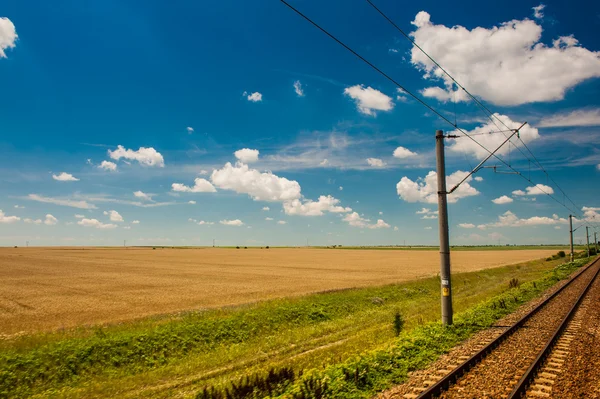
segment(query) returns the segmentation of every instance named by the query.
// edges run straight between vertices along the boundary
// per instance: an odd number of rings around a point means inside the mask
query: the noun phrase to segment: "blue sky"
[[[123,245],[213,245],[274,245],[348,245],[437,244],[434,140],[435,129],[454,129],[279,2],[195,2],[123,1],[43,3],[8,0],[0,4],[0,190],[0,245]],[[402,3],[380,0],[376,4],[476,97],[495,113],[494,122],[514,129],[527,120],[520,139],[501,149],[499,155],[533,182],[485,168],[466,181],[450,199],[451,244],[568,243],[568,210],[544,193],[551,193],[580,217],[576,222],[598,226],[600,203],[600,37],[600,6],[589,2],[505,2],[494,4],[466,1],[459,5],[436,1]],[[401,83],[491,150],[505,139],[483,111],[365,2],[295,0],[290,2]],[[456,182],[486,155],[466,137],[446,141],[448,183]],[[523,141],[550,174],[552,181],[523,155],[531,157]],[[582,228],[576,232],[576,242],[585,239]],[[563,197],[560,188],[566,191],[576,207]]]

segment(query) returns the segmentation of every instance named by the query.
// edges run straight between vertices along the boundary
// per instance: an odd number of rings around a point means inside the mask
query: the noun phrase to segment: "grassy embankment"
[[[311,393],[324,389],[337,397],[364,397],[405,377],[408,370],[423,366],[454,345],[534,296],[573,270],[573,266],[553,269],[565,259],[536,261],[477,272],[457,274],[453,278],[455,306],[457,313],[478,306],[462,315],[452,329],[441,329],[437,323],[439,308],[439,280],[435,278],[382,287],[346,290],[264,302],[247,306],[158,318],[118,325],[20,337],[0,343],[0,396],[113,397],[170,397],[176,394],[195,396],[204,386],[215,386],[218,391],[245,376],[264,375],[270,368],[292,370],[296,379],[290,378],[290,373],[283,373],[281,391],[290,397],[315,397]],[[397,340],[392,326],[395,312],[401,312],[405,321],[404,333]],[[508,282],[515,277],[522,283],[537,280],[536,285],[529,283],[508,292]],[[489,300],[499,294],[507,298],[501,306]]]

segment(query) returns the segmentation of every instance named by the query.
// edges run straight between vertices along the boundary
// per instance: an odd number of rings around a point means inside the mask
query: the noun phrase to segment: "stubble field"
[[[1,248],[0,253],[0,334],[9,335],[131,320],[153,315],[239,304],[275,298],[328,290],[389,284],[435,275],[439,269],[439,254],[435,251],[339,250],[304,248],[258,249],[228,249],[212,248],[196,249],[94,248]],[[546,257],[556,252],[556,248],[531,250],[493,251],[457,251],[452,254],[452,272],[474,271]]]

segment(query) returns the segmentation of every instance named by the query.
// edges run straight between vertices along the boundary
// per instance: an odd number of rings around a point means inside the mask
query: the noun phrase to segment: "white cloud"
[[[376,111],[390,111],[394,106],[392,98],[375,89],[361,85],[355,85],[345,89],[343,93],[355,100],[358,110],[365,115],[376,116]]]
[[[438,210],[434,211],[428,208],[422,208],[421,210],[417,211],[416,210],[416,214],[424,215],[420,218],[425,220],[430,219],[437,219],[438,217],[439,212]]]
[[[386,164],[383,160],[376,158],[367,158],[367,160],[366,160],[369,166],[374,167],[380,168],[385,166]]]
[[[37,219],[35,220],[28,218],[23,219],[24,222],[30,224],[34,224],[38,225],[42,224],[43,221],[41,219]]]
[[[138,190],[133,193],[135,197],[145,200],[150,201],[152,201],[152,194],[148,194]]]
[[[323,161],[318,164],[321,166],[325,166],[329,165],[329,163],[328,159],[323,159]]]
[[[190,126],[186,127],[186,130],[188,134],[190,134],[194,133],[194,128],[192,127],[188,127]]]
[[[192,200],[188,201],[188,205],[189,204],[195,205],[196,203],[196,201]]]
[[[266,206],[261,209],[264,211],[268,211],[271,209],[267,206]]]
[[[210,173],[206,170],[202,170],[197,174],[202,175],[207,175]]]
[[[506,211],[505,213],[499,216],[497,222],[487,224],[486,227],[515,227],[528,226],[551,225],[563,224],[568,223],[568,220],[564,218],[560,218],[559,216],[555,214],[551,217],[546,217],[534,216],[529,218],[523,219],[518,218],[514,213],[510,211]]]
[[[411,151],[404,147],[400,146],[394,150],[393,155],[396,158],[403,159],[412,157],[417,156],[417,153]]]
[[[117,225],[115,224],[107,224],[103,223],[96,219],[90,219],[84,218],[77,222],[77,224],[78,224],[85,227],[92,227],[100,229],[112,229],[117,227]]]
[[[340,201],[330,195],[327,196],[321,195],[317,201],[307,200],[301,201],[300,199],[296,199],[289,201],[284,201],[283,206],[284,212],[288,215],[315,216],[320,216],[324,214],[324,212],[339,213],[351,212],[353,210],[348,207],[343,207],[339,205]]]
[[[383,212],[381,211],[380,210],[379,215],[383,215]]]
[[[234,152],[234,156],[240,161],[243,163],[249,163],[258,161],[259,155],[259,151],[255,149],[244,148]]]
[[[559,226],[555,226],[554,229],[559,230],[562,228]]]
[[[61,181],[79,181],[79,179],[74,177],[73,175],[65,172],[63,172],[58,175],[53,174],[52,176],[54,180]]]
[[[152,147],[141,147],[136,151],[129,149],[125,149],[122,145],[118,145],[116,150],[112,151],[108,149],[108,154],[111,159],[118,160],[122,158],[130,160],[134,160],[144,166],[153,166],[164,167],[165,164],[163,156]]]
[[[58,223],[58,219],[52,215],[51,214],[47,214],[45,217],[44,224],[49,225],[54,225]]]
[[[471,229],[471,228],[475,228],[475,225],[471,223],[461,223],[457,226],[464,228]]]
[[[138,220],[134,220],[130,223],[134,224],[138,224],[141,222]]]
[[[418,178],[415,182],[405,176],[396,184],[397,192],[401,199],[408,202],[412,202],[437,203],[437,173],[434,171],[430,171],[425,178]],[[478,195],[480,192],[468,183],[473,180],[471,175],[451,194],[447,195],[448,203],[456,203],[459,199],[471,196]],[[468,173],[464,171],[457,171],[446,177],[447,190],[450,190],[456,184],[462,180]]]
[[[241,226],[245,224],[241,221],[242,220],[236,219],[234,220],[222,220],[218,223],[225,225],[230,226]]]
[[[12,223],[16,222],[20,220],[20,217],[14,216],[7,216],[1,209],[0,212],[0,223]]]
[[[0,17],[0,58],[7,58],[6,54],[4,50],[9,49],[15,48],[15,43],[18,37],[15,27],[11,20],[5,17]]]
[[[378,219],[375,224],[369,224],[370,220],[362,217],[356,212],[352,212],[347,214],[342,220],[346,222],[351,226],[356,227],[373,229],[386,228],[390,228],[391,226],[381,219]]]
[[[279,220],[277,223],[277,224],[282,225],[288,224],[287,223],[287,222],[283,220]]]
[[[554,40],[551,47],[540,42],[542,27],[532,20],[513,20],[489,29],[478,27],[470,30],[458,25],[448,27],[431,23],[429,14],[423,10],[417,14],[413,23],[417,29],[411,35],[418,45],[449,72],[474,95],[498,105],[516,105],[533,102],[554,101],[563,99],[566,91],[587,79],[600,76],[600,57],[598,52],[592,52],[578,45],[578,41],[572,36],[564,36]],[[439,88],[427,90],[423,94],[437,97],[452,90],[453,82],[425,55],[414,46],[411,51],[411,63],[423,72],[426,79],[443,81],[446,90]],[[456,93],[462,95],[462,89]]]
[[[268,172],[262,173],[255,169],[250,169],[246,164],[238,164],[234,166],[228,162],[223,168],[212,172],[211,180],[214,185],[219,188],[247,194],[256,201],[286,201],[301,198],[301,188],[298,182],[284,178]]]
[[[198,225],[214,225],[214,222],[210,222],[202,220],[197,222]],[[221,224],[223,222],[222,220]]]
[[[423,228],[426,230],[432,230],[432,227],[430,226],[428,226]]]
[[[245,91],[244,91],[243,95],[246,96],[248,101],[254,102],[258,102],[262,101],[262,94],[259,92],[254,92],[250,94]]]
[[[513,201],[513,199],[505,195],[502,195],[502,196],[492,200],[493,203],[496,204],[505,204],[512,203]]]
[[[534,18],[538,19],[542,19],[544,16],[543,9],[544,11],[545,6],[544,4],[540,4],[540,5],[533,7],[532,6],[533,14]]]
[[[82,219],[86,216],[79,214],[75,214],[74,217],[78,219]]]
[[[516,196],[526,196],[524,195],[531,196],[549,194],[553,194],[554,190],[549,186],[541,184],[536,184],[535,186],[531,186],[526,188],[526,191],[518,190],[513,191],[512,194]]]
[[[343,186],[339,186],[338,190],[339,188],[339,191],[343,191]]]
[[[595,108],[591,109],[585,109],[570,111],[572,112],[558,114],[542,118],[537,125],[540,127],[560,127],[583,126],[600,126],[600,108]]]
[[[465,130],[468,135],[475,134],[477,142],[491,151],[498,147],[512,133],[508,132],[489,134],[487,133],[500,130],[506,130],[506,127],[497,120],[498,119],[511,129],[517,129],[522,123],[513,121],[507,116],[495,113],[495,117],[494,122],[490,121],[477,127],[470,131]],[[452,135],[458,135],[460,138],[450,140],[449,150],[458,153],[463,153],[472,154],[481,159],[490,154],[486,150],[472,140],[466,137],[460,132],[456,130],[448,133]],[[522,141],[527,144],[530,142],[539,138],[538,129],[528,124],[522,127],[519,134]],[[499,155],[505,155],[509,153],[509,150],[515,151],[515,147],[514,143],[509,147],[508,142],[496,153]],[[512,138],[516,141],[516,137]]]
[[[195,178],[194,182],[195,182],[194,186],[192,187],[187,186],[181,183],[172,183],[172,191],[181,192],[199,193],[212,192],[216,192],[215,187],[207,180],[203,178]]]
[[[48,197],[44,197],[37,194],[30,194],[25,198],[27,199],[40,202],[47,203],[53,203],[51,204],[66,206],[83,209],[96,209],[96,206],[87,202],[83,200],[79,201],[58,198]]]
[[[14,205],[14,208],[17,209],[23,209],[26,207],[18,205]]]
[[[298,80],[294,82],[293,86],[296,93],[299,97],[303,97],[304,96],[304,92],[300,81]]]
[[[480,182],[484,180],[482,177],[478,176],[474,177],[474,180],[478,182]]]
[[[600,211],[600,207],[583,207],[582,210],[584,212],[583,217],[584,215],[584,220],[591,222],[595,221],[596,222],[600,221],[600,213],[597,212]]]
[[[268,221],[273,221],[274,219],[270,217],[266,217],[265,220]]]
[[[117,165],[116,163],[104,160],[104,162],[103,160],[99,166],[98,164],[98,168],[101,169],[108,171],[116,171],[117,169]]]
[[[394,226],[393,230],[395,231],[399,231],[399,228],[396,226]]]
[[[114,210],[110,210],[108,211],[104,211],[103,214],[109,216],[110,220],[114,222],[122,222],[124,221],[123,217],[116,211]]]

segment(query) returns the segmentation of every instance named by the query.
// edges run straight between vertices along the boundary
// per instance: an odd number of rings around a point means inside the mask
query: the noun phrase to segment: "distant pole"
[[[594,244],[596,256],[598,253],[598,245],[597,236],[596,238],[597,233],[595,231],[594,234]]]
[[[212,245],[214,249],[215,245],[215,239],[213,239],[213,245]]]
[[[452,298],[451,287],[450,264],[449,232],[447,206],[446,177],[445,169],[444,136],[442,130],[436,130],[436,150],[437,172],[438,194],[438,211],[440,252],[441,303],[442,323],[450,326],[453,322]]]
[[[30,246],[29,245],[29,241],[26,241],[26,247]]]
[[[586,232],[587,248],[587,256],[590,257],[590,251],[589,238],[589,234],[588,230],[589,230],[588,226],[586,226]]]
[[[573,232],[572,219],[572,215],[569,215],[570,231],[570,261],[572,262],[574,261],[574,257],[573,238]]]
[[[123,246],[126,247],[126,240],[124,240],[124,242]]]

